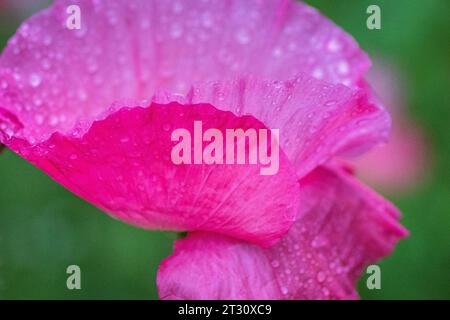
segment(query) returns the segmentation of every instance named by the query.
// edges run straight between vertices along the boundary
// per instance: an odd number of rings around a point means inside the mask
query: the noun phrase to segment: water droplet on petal
[[[52,38],[50,35],[46,35],[43,40],[44,45],[48,46],[52,43],[53,39]]]
[[[236,38],[239,43],[243,44],[247,44],[250,40],[250,38],[246,30],[242,29],[243,30],[238,31],[236,35]]]
[[[80,101],[86,101],[87,99],[87,93],[82,89],[81,88],[78,92],[78,97]]]
[[[35,114],[35,119],[36,123],[40,125],[43,124],[44,120],[44,118],[41,114],[37,114],[36,116]]]
[[[49,60],[45,59],[43,61],[42,59],[41,65],[44,70],[49,70],[51,68],[51,64]]]
[[[58,124],[59,120],[57,116],[53,115],[50,118],[50,122],[48,123],[52,126],[56,126]]]
[[[320,68],[315,68],[312,73],[312,76],[317,79],[322,79],[324,75],[323,70]]]
[[[324,282],[326,278],[326,274],[324,272],[320,271],[319,273],[318,271],[317,277],[317,281],[320,283]]]
[[[30,75],[29,79],[29,83],[31,86],[36,88],[37,87],[41,84],[42,79],[40,75],[35,73],[34,73]]]
[[[344,75],[348,74],[349,70],[349,64],[345,61],[341,61],[340,63],[339,61],[338,67],[338,71],[339,73]]]
[[[336,39],[334,38],[330,40],[328,44],[328,50],[331,52],[338,52],[341,48],[341,43]]]
[[[180,37],[182,35],[183,31],[182,27],[180,25],[176,24],[174,24],[171,29],[170,32],[171,37],[175,39]]]
[[[278,260],[273,260],[271,263],[272,267],[277,268],[281,265],[280,264]]]

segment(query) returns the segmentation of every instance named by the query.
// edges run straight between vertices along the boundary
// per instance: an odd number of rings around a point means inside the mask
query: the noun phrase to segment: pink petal
[[[123,108],[94,123],[84,135],[55,133],[46,141],[32,146],[17,137],[8,142],[11,147],[70,190],[116,217],[129,223],[143,227],[176,230],[195,230],[212,231],[268,246],[285,233],[292,224],[298,207],[297,183],[294,172],[282,151],[280,157],[279,172],[273,175],[260,175],[261,164],[230,165],[208,164],[175,165],[171,158],[172,147],[179,142],[171,140],[171,133],[178,128],[185,128],[194,137],[193,126],[195,121],[202,121],[203,132],[210,128],[220,129],[224,137],[227,128],[256,129],[266,128],[252,117],[237,117],[228,112],[220,111],[209,105],[181,105],[175,102],[167,105],[153,104],[146,108],[137,107]]]
[[[200,233],[189,233],[187,238],[176,241],[174,255],[163,261],[158,270],[157,281],[160,299],[279,299],[279,289],[264,251],[258,247],[244,242],[214,234]]]
[[[48,9],[27,20],[9,42],[0,60],[0,105],[17,115],[25,126],[24,135],[41,141],[47,138],[56,130],[65,132],[71,129],[80,118],[92,119],[115,101],[126,99],[150,99],[158,88],[173,93],[186,93],[195,81],[220,80],[250,74],[274,80],[287,80],[302,72],[318,77],[317,69],[325,81],[352,84],[362,77],[369,64],[367,57],[347,34],[306,5],[292,1],[279,0],[267,1],[216,1],[212,4],[199,1],[180,2],[147,0],[105,2],[82,0],[76,2],[81,8],[81,30],[69,30],[66,26],[68,6],[74,3],[70,0],[58,0]]]
[[[283,239],[271,248],[264,249],[228,238],[202,233],[194,233],[176,243],[174,254],[162,263],[158,272],[158,290],[161,298],[202,299],[353,299],[358,297],[355,287],[355,282],[367,265],[377,261],[391,252],[399,239],[407,235],[407,231],[398,224],[399,213],[391,204],[359,183],[345,171],[320,167],[301,181],[301,209],[298,220]]]
[[[318,11],[299,1],[287,0],[233,0],[212,2],[196,1],[143,1],[138,3],[143,6],[138,12],[139,32],[139,66],[151,66],[151,69],[141,68],[143,91],[152,91],[155,86],[182,93],[186,92],[193,81],[220,80],[250,74],[263,78],[278,80],[287,80],[301,72],[333,83],[356,84],[362,77],[370,65],[368,57],[351,37],[329,20],[320,15]],[[156,80],[151,70],[157,70],[160,77]],[[149,41],[148,32],[154,35]]]
[[[390,124],[389,114],[364,91],[351,89],[342,85],[331,85],[302,74],[290,81],[279,82],[261,81],[250,77],[230,82],[213,82],[195,87],[188,96],[189,103],[198,103],[207,101],[222,110],[227,110],[237,114],[246,114],[253,115],[271,128],[281,128],[280,144],[295,167],[299,177],[302,177],[319,165],[336,155],[344,156],[361,154],[382,141],[386,141],[389,134]]]

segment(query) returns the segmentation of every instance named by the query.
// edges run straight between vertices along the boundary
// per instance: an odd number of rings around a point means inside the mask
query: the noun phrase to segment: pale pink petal
[[[20,136],[35,141],[44,141],[55,131],[69,132],[81,118],[90,120],[104,111],[115,101],[125,99],[136,99],[137,89],[134,58],[131,44],[132,34],[126,22],[133,17],[125,10],[121,10],[123,6],[115,1],[108,3],[109,10],[99,10],[92,1],[77,2],[81,8],[81,30],[70,30],[65,26],[69,15],[65,10],[74,1],[57,1],[49,8],[32,17],[22,24],[3,52],[0,61],[0,108],[5,108],[16,115],[25,126]],[[149,92],[146,98],[151,98],[153,92]]]
[[[321,15],[318,11],[299,1],[287,0],[239,0],[206,2],[202,1],[139,1],[138,19],[139,23],[135,32],[139,37],[139,46],[137,52],[140,69],[141,90],[152,92],[155,86],[185,94],[193,81],[218,80],[251,74],[258,77],[279,80],[286,80],[294,77],[299,73],[304,73],[329,82],[356,85],[370,65],[369,59],[352,38],[332,22]]]
[[[203,233],[196,233],[176,242],[174,254],[162,263],[158,272],[158,289],[161,298],[204,299],[353,299],[358,297],[355,287],[357,279],[368,264],[373,263],[390,253],[399,239],[407,235],[407,231],[398,223],[399,213],[390,203],[360,184],[346,172],[339,169],[320,167],[300,181],[301,203],[302,203],[298,219],[287,235],[280,242],[268,249],[263,249],[231,239]]]
[[[315,76],[319,68],[325,81],[352,84],[362,77],[369,64],[366,56],[351,38],[313,9],[301,3],[283,0],[257,1],[216,1],[211,4],[200,1],[185,1],[181,2],[146,0],[133,1],[121,0],[111,2],[59,0],[48,9],[26,21],[10,41],[0,60],[0,106],[18,115],[25,127],[23,134],[42,141],[56,130],[66,132],[72,128],[80,118],[89,120],[101,113],[115,101],[126,99],[150,99],[158,88],[174,93],[186,93],[195,81],[220,80],[250,74],[274,80],[287,80],[302,72]],[[65,26],[69,16],[67,6],[77,4],[81,10],[81,30],[70,30]],[[271,105],[260,105],[260,109],[270,109]]]

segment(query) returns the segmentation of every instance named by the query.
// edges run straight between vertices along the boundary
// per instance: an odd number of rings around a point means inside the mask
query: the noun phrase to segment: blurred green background
[[[446,0],[388,0],[384,1],[344,0],[311,0],[307,2],[316,7],[355,37],[361,46],[371,55],[388,57],[404,75],[405,85],[408,89],[407,103],[411,117],[424,128],[429,146],[427,173],[410,193],[388,196],[403,212],[403,223],[411,232],[411,236],[400,243],[393,254],[381,262],[382,278],[382,290],[365,290],[366,275],[361,278],[359,293],[366,299],[450,299],[450,171],[447,164],[450,159],[450,18],[450,2]],[[157,268],[161,260],[170,254],[175,237],[175,233],[146,231],[138,229],[112,219],[54,182],[43,173],[7,149],[0,157],[0,299],[140,299],[157,298],[155,278]],[[16,15],[1,9],[0,16],[0,49],[4,46],[24,17],[32,13],[37,2],[29,0],[29,6]],[[82,272],[82,290],[69,291],[66,287],[66,267],[73,264],[80,265]],[[366,27],[366,9],[372,3],[381,7],[382,29],[369,31]]]

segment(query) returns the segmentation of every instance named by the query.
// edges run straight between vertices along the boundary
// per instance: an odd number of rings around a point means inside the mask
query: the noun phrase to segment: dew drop
[[[51,64],[49,60],[45,59],[43,61],[42,59],[41,65],[44,70],[49,70],[51,68]]]
[[[179,13],[183,10],[183,6],[180,2],[176,2],[175,4],[174,2],[173,11],[175,13]]]
[[[43,124],[44,120],[44,119],[43,115],[39,114],[37,114],[36,116],[35,114],[35,119],[36,123],[40,125]]]
[[[80,101],[86,101],[87,99],[87,93],[82,89],[81,88],[78,92],[78,97]]]
[[[277,58],[281,57],[283,52],[282,53],[282,49],[278,47],[277,47],[273,49],[272,53],[273,57]]]
[[[326,102],[325,101],[325,106],[329,107],[334,105],[338,102],[335,100],[330,100]]]
[[[48,35],[44,37],[43,41],[44,45],[49,46],[51,44],[53,40],[51,36],[49,35]]]
[[[205,28],[209,28],[213,25],[213,21],[211,15],[209,13],[205,13],[202,17],[202,23]]]
[[[320,271],[319,273],[318,271],[317,277],[317,281],[320,283],[324,282],[326,278],[326,274],[324,272]]]
[[[36,88],[37,87],[41,84],[42,79],[40,75],[35,73],[34,73],[30,75],[29,79],[29,83],[32,87]]]
[[[140,26],[143,30],[144,28],[144,30],[149,28],[150,26],[150,21],[147,19],[145,19],[141,21]]]
[[[322,79],[324,74],[323,75],[323,70],[320,68],[315,68],[312,73],[312,76],[317,79]]]
[[[242,29],[243,30],[238,31],[236,35],[236,38],[238,42],[242,44],[246,44],[249,43],[250,39],[250,38],[246,30]]]
[[[341,43],[336,39],[334,38],[330,40],[328,44],[328,50],[331,52],[338,52],[341,48]]]
[[[109,13],[108,19],[108,23],[112,26],[114,26],[118,24],[118,18],[115,14],[111,13],[110,15]]]
[[[88,63],[87,68],[89,73],[94,73],[98,70],[98,66],[94,60],[89,60]]]
[[[339,61],[338,67],[338,71],[339,73],[344,75],[348,74],[349,70],[349,66],[347,62],[345,61],[341,61],[340,63]]]
[[[272,267],[277,268],[281,265],[280,264],[278,260],[273,260],[271,263]]]
[[[182,35],[183,31],[182,27],[180,25],[176,24],[174,24],[171,29],[170,32],[171,37],[175,39],[180,37]]]
[[[52,126],[56,126],[58,124],[59,120],[57,116],[52,115],[50,118],[50,120],[49,124]]]
[[[33,102],[36,107],[40,107],[41,106],[43,102],[41,98],[37,96],[36,96],[34,97],[33,98]]]

